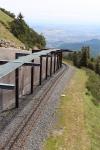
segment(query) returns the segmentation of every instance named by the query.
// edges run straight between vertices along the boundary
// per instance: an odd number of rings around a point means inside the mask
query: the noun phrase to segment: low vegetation
[[[87,71],[87,73],[89,77],[89,79],[87,83],[87,87],[89,91],[90,91],[94,98],[93,100],[95,104],[96,104],[100,103],[100,58],[99,56],[94,58],[92,56],[91,58],[90,52],[90,48],[88,47],[82,47],[81,51],[79,51],[72,53],[67,54],[69,55],[64,56],[64,59],[67,59],[68,61],[72,61],[74,66],[78,67],[79,68],[85,68]]]
[[[77,67],[79,68],[84,67],[88,68],[94,71],[98,74],[100,75],[100,57],[99,56],[97,57],[91,57],[91,51],[89,47],[82,47],[81,51],[75,51],[74,53],[70,53],[64,57],[67,59],[73,61],[73,64]]]
[[[100,75],[97,74],[91,70],[87,69],[86,70],[87,74],[89,77],[86,85],[88,90],[89,90],[89,93],[90,91],[93,97],[93,101],[96,105],[100,103]]]
[[[76,73],[71,81],[70,85],[68,89],[65,89],[64,93],[65,97],[61,97],[61,102],[58,109],[57,110],[57,114],[58,120],[57,124],[47,140],[44,143],[44,150],[99,150],[100,148],[100,118],[99,120],[100,114],[100,107],[99,105],[95,105],[92,100],[94,98],[93,97],[86,87],[86,85],[89,79],[89,77],[85,70],[79,69],[78,70],[77,68]]]

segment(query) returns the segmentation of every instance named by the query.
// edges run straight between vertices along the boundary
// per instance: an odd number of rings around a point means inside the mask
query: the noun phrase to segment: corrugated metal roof
[[[7,75],[16,69],[20,67],[25,63],[32,61],[34,59],[38,58],[42,55],[45,55],[51,53],[49,52],[53,52],[58,50],[60,49],[52,49],[48,50],[44,50],[37,53],[33,53],[29,55],[21,57],[13,61],[11,61],[1,66],[0,67],[0,78],[1,78]]]

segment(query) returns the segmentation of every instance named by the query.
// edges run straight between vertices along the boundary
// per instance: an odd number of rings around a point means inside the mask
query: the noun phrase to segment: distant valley
[[[44,33],[42,34],[46,37],[47,47],[52,48],[60,48],[69,49],[78,50],[83,46],[90,46],[92,55],[96,55],[95,56],[100,54],[100,28],[99,26],[95,26],[75,25],[43,25],[44,24],[40,25],[41,24],[32,27],[39,31],[37,32]]]
[[[63,43],[58,47],[61,48],[66,49],[66,48],[74,50],[79,50],[83,47],[81,46],[89,46],[91,50],[91,54],[95,56],[98,55],[100,55],[100,40],[96,39],[91,39],[93,40],[83,41],[85,42],[71,43]]]

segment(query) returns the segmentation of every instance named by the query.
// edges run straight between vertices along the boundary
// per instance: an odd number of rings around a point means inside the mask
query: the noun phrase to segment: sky
[[[20,11],[22,13],[25,18],[25,21],[35,23],[33,22],[48,23],[53,23],[78,24],[100,24],[100,0],[0,0],[0,7],[2,7],[13,12],[17,15]]]

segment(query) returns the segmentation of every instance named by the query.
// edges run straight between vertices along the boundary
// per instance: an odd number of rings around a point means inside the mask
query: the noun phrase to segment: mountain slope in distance
[[[91,40],[77,43],[65,43],[65,42],[61,44],[58,48],[66,49],[79,50],[83,47],[81,46],[89,46],[91,50],[92,55],[96,55],[94,56],[99,55],[100,55],[100,40],[98,39],[93,39]]]

